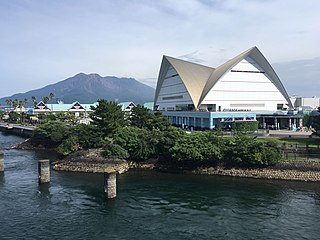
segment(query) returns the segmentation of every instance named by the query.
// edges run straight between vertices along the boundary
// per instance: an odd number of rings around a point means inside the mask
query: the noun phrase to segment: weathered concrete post
[[[0,154],[0,172],[4,172],[4,155],[1,151]]]
[[[104,175],[104,189],[106,198],[111,199],[116,197],[116,172],[105,172]]]
[[[38,165],[39,182],[39,184],[49,183],[50,181],[50,161],[48,160],[39,160]]]

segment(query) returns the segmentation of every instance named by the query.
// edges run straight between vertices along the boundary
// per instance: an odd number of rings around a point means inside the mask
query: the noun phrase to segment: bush
[[[136,127],[126,127],[119,130],[114,134],[113,143],[119,145],[129,153],[129,159],[133,161],[141,161],[146,160],[152,157],[156,154],[156,146],[158,142],[156,138],[152,134],[151,132],[145,129],[141,129]]]
[[[184,136],[177,140],[175,144],[170,150],[172,158],[173,158],[179,161],[210,161],[216,163],[221,160],[223,156],[221,151],[222,147],[222,143],[220,138],[210,132],[192,132],[194,133],[184,135]]]
[[[80,147],[86,149],[93,148],[97,148],[102,147],[105,143],[102,134],[96,126],[90,125],[81,124],[76,126],[75,126],[70,129],[70,135],[75,136],[77,137],[79,145],[82,146]]]
[[[128,151],[123,148],[119,145],[117,144],[111,143],[106,146],[106,150],[103,151],[102,154],[105,157],[113,159],[125,159],[129,158],[130,155],[129,155]]]
[[[39,126],[34,132],[33,135],[30,140],[31,142],[36,144],[40,144],[46,147],[55,147],[59,146],[62,142],[62,141],[68,137],[69,131],[65,123],[59,122],[49,122]]]
[[[70,154],[77,150],[79,150],[80,147],[78,141],[79,143],[79,139],[75,136],[70,136],[70,137],[66,139],[58,146],[57,150],[60,154],[65,156]]]
[[[241,122],[233,122],[232,125],[232,129],[236,134],[241,135],[249,134],[254,132],[258,130],[258,122],[256,121],[243,121]]]
[[[280,149],[276,143],[267,141],[262,142],[255,139],[257,138],[249,137],[239,137],[229,138],[226,140],[225,157],[224,163],[228,166],[254,167],[259,167],[272,165],[280,161],[281,157],[282,157]]]

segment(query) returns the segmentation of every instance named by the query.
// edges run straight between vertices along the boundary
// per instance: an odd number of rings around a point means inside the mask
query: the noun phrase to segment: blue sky
[[[252,46],[257,46],[271,63],[284,63],[320,57],[320,1],[316,0],[260,0],[112,0],[0,0],[0,73],[0,98],[19,92],[24,92],[57,82],[80,72],[89,73],[97,73],[103,76],[133,77],[154,87],[163,54],[184,59],[215,67]],[[286,76],[279,76],[285,82]]]

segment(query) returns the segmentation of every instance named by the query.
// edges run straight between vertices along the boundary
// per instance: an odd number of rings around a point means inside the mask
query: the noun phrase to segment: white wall
[[[215,85],[209,92],[201,104],[216,104],[216,110],[221,105],[221,111],[229,109],[239,109],[237,110],[246,109],[252,111],[277,111],[277,104],[284,104],[285,108],[287,102],[284,97],[264,72],[264,70],[250,58],[246,58],[234,67],[218,81]],[[231,72],[233,71],[243,71],[241,72]]]
[[[294,107],[298,107],[309,106],[315,109],[316,108],[320,106],[320,98],[316,97],[310,98],[297,97],[295,102]]]
[[[159,110],[175,110],[175,106],[178,104],[192,104],[192,101],[190,96],[184,84],[181,79],[177,74],[175,70],[171,65],[168,70],[165,78],[159,93],[156,105],[159,105]],[[174,99],[167,99],[165,98],[170,98],[172,97]],[[176,75],[178,76],[173,76]]]

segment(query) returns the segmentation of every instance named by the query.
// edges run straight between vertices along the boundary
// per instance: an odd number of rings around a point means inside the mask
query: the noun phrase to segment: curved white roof
[[[163,57],[158,79],[155,96],[155,103],[157,102],[158,96],[164,80],[167,71],[170,65],[176,70],[187,89],[193,102],[194,106],[198,109],[204,99],[208,93],[217,82],[236,65],[244,59],[249,57],[255,61],[260,67],[264,69],[265,73],[287,101],[289,106],[292,107],[292,104],[288,95],[281,81],[270,64],[262,54],[257,47],[252,47],[230,60],[216,68],[217,69],[209,67],[166,56]]]

